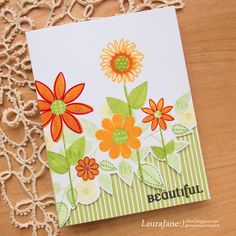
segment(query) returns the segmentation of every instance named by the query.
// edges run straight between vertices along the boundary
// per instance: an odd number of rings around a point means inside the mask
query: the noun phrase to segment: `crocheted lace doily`
[[[28,229],[34,235],[38,235],[39,230],[45,231],[43,235],[58,235],[59,231],[55,212],[54,201],[51,186],[42,129],[36,101],[35,89],[28,52],[27,45],[24,33],[29,30],[45,27],[101,17],[169,6],[174,6],[178,9],[184,6],[184,0],[74,0],[0,0],[0,30],[1,34],[0,43],[0,141],[0,173],[1,195],[9,210],[10,223],[16,227]]]

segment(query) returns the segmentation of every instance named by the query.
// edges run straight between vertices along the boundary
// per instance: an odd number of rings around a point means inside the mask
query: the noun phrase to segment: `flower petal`
[[[157,110],[160,111],[163,109],[164,104],[164,100],[165,99],[161,98],[158,103],[157,106]]]
[[[154,111],[152,109],[148,108],[141,108],[142,111],[147,114],[152,115],[154,114]]]
[[[109,119],[106,118],[102,120],[102,126],[104,129],[109,131],[112,132],[114,131],[115,127],[110,119]]]
[[[45,100],[49,102],[51,102],[55,100],[55,98],[53,94],[53,93],[49,87],[41,82],[37,81],[35,82],[36,88],[40,96]]]
[[[153,115],[148,115],[150,116],[146,116],[142,121],[143,123],[147,123],[151,121],[155,118]]]
[[[69,103],[73,101],[77,98],[79,97],[83,90],[85,85],[84,83],[80,83],[82,84],[78,84],[74,86],[66,92],[65,96],[64,96],[63,100],[65,103]]]
[[[102,152],[106,152],[107,151],[111,148],[112,144],[112,142],[105,141],[101,141],[103,142],[100,142],[99,147]]]
[[[95,177],[92,172],[88,171],[88,178],[89,180],[93,180]]]
[[[99,168],[99,165],[96,163],[95,163],[91,165],[91,162],[90,164],[90,168],[91,170],[95,170]]]
[[[164,107],[161,111],[163,113],[167,113],[171,111],[173,107],[174,106],[168,106]]]
[[[93,108],[90,106],[86,104],[80,103],[74,103],[70,104],[67,104],[66,109],[69,113],[70,112],[74,114],[77,114],[82,115],[87,114],[93,111]]]
[[[88,180],[88,171],[85,171],[82,177],[84,181],[85,180]]]
[[[84,170],[80,170],[82,171],[78,171],[77,174],[80,178],[81,177],[85,174],[86,171]]]
[[[161,118],[159,120],[160,127],[164,130],[168,129],[167,128],[166,122]]]
[[[85,167],[86,166],[88,166],[90,161],[90,158],[86,156],[83,160],[84,160]]]
[[[142,134],[142,129],[140,127],[136,126],[134,127],[131,129],[130,128],[129,135],[129,136],[138,137]]]
[[[153,112],[154,110],[154,112],[157,111],[157,107],[155,102],[151,99],[149,99],[149,104]]]
[[[84,170],[84,167],[80,165],[77,165],[76,168],[77,171],[81,171]]]
[[[130,148],[129,148],[127,144],[123,144],[122,146],[121,144],[121,155],[122,157],[127,159],[128,158],[130,157],[132,153]]]
[[[83,131],[82,127],[78,119],[77,119],[72,115],[69,113],[65,112],[62,116],[64,122],[68,128],[77,133],[81,134]]]
[[[162,114],[161,118],[164,120],[168,121],[172,121],[175,119],[173,117],[167,114]]]
[[[157,128],[159,121],[158,119],[153,119],[151,126],[151,130],[153,131]]]
[[[96,161],[94,158],[90,158],[89,165],[90,167],[94,165]]]
[[[141,144],[139,140],[136,138],[132,138],[130,137],[127,142],[127,143],[131,148],[136,149],[140,148]]]
[[[51,135],[54,142],[58,142],[61,136],[62,132],[62,120],[60,116],[54,116],[52,120],[50,129],[51,131]]]
[[[98,130],[95,135],[96,135],[96,138],[100,140],[111,140],[112,138],[112,133],[106,130],[101,130],[103,129],[99,130]]]
[[[53,115],[50,110],[48,111],[47,111],[41,114],[41,121],[44,128],[47,126],[52,119],[53,117]]]
[[[133,128],[135,121],[136,120],[132,117],[131,116],[127,117],[124,121],[123,126],[122,128],[123,128],[127,131],[128,131],[132,128]]]
[[[47,111],[51,109],[50,104],[50,103],[44,100],[38,100],[38,106],[40,111]]]
[[[83,159],[81,159],[78,161],[78,165],[83,166],[81,167],[85,167],[85,164]]]
[[[116,144],[113,144],[109,152],[110,157],[113,159],[117,159],[119,157],[120,153],[120,146]]]
[[[117,114],[113,115],[112,119],[113,123],[116,128],[121,128],[123,123],[123,119],[121,115],[120,114]]]
[[[56,99],[60,100],[64,95],[65,93],[66,88],[66,84],[64,76],[62,72],[60,72],[57,76],[55,81],[54,84],[54,92]]]
[[[97,176],[99,174],[99,170],[95,169],[91,169],[90,172],[95,176]]]

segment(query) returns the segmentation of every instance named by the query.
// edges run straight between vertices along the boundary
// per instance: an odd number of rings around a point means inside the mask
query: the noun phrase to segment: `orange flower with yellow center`
[[[130,116],[124,119],[120,114],[114,114],[111,120],[106,118],[102,120],[102,126],[104,129],[97,130],[96,135],[97,139],[101,140],[99,147],[101,151],[105,152],[109,151],[109,156],[113,159],[117,159],[120,155],[124,158],[129,158],[132,153],[132,149],[138,149],[141,145],[141,144],[138,138],[142,133],[141,127],[134,126],[135,122],[134,118]]]
[[[153,132],[160,124],[160,127],[164,130],[168,129],[167,128],[166,120],[167,121],[173,121],[174,119],[174,118],[166,113],[170,112],[172,110],[173,106],[168,106],[164,107],[164,99],[162,98],[158,101],[157,105],[152,99],[149,99],[149,102],[150,108],[142,108],[142,111],[149,115],[142,120],[143,123],[153,122],[151,124],[151,128]]]
[[[136,49],[136,45],[134,42],[130,42],[127,40],[122,39],[119,43],[115,39],[114,43],[108,43],[107,47],[103,50],[104,54],[101,55],[101,57],[102,61],[100,65],[102,70],[104,70],[107,77],[112,79],[112,81],[118,81],[118,83],[130,81],[129,82],[135,81],[133,80],[138,77],[139,73],[141,73],[142,62],[144,57],[144,55]]]
[[[74,168],[77,170],[77,174],[78,176],[83,178],[83,180],[93,180],[99,173],[99,169],[98,171],[99,166],[95,159],[94,158],[90,158],[86,156],[82,159],[78,161],[78,165]]]
[[[60,140],[62,133],[63,121],[68,128],[77,133],[82,133],[83,131],[82,127],[79,121],[73,114],[78,115],[82,115],[87,114],[93,111],[92,107],[86,104],[82,103],[71,103],[80,96],[84,88],[85,84],[83,83],[75,85],[66,92],[66,84],[65,79],[63,73],[60,72],[57,77],[54,83],[54,94],[49,87],[41,82],[37,81],[35,82],[36,88],[39,94],[44,100],[39,100],[38,104],[41,114],[41,118],[43,127],[45,127],[51,122],[50,130],[52,138],[54,142],[58,142]]]

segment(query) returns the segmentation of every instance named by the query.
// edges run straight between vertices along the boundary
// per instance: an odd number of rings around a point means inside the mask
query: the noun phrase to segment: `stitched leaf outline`
[[[165,184],[163,179],[160,173],[159,169],[152,165],[148,163],[145,163],[141,164],[143,179],[143,180],[145,184],[155,188],[161,189],[165,189]],[[141,180],[140,171],[138,168],[137,175],[140,180]]]
[[[59,224],[60,227],[64,225],[68,219],[69,217],[69,212],[68,208],[65,203],[61,202],[57,202],[59,203],[56,203],[56,207],[58,216]]]

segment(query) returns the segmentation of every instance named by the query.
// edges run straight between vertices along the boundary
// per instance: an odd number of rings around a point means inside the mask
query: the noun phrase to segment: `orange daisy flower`
[[[160,124],[160,127],[164,130],[168,129],[167,128],[166,120],[167,121],[173,121],[174,119],[174,118],[166,113],[170,112],[172,110],[173,106],[168,106],[164,107],[164,99],[162,98],[158,101],[157,105],[152,99],[149,99],[149,102],[150,108],[142,108],[142,111],[149,115],[142,120],[143,124],[144,123],[152,122],[151,127],[152,131],[154,131]]]
[[[90,158],[86,156],[82,159],[78,161],[78,165],[74,168],[77,170],[77,174],[78,176],[83,178],[83,180],[93,180],[99,173],[99,169],[98,171],[99,165],[94,158]]]
[[[141,144],[138,138],[142,133],[141,127],[134,126],[135,122],[134,118],[130,116],[124,119],[120,114],[116,114],[110,119],[102,119],[102,126],[105,129],[97,130],[96,135],[97,139],[101,140],[99,147],[101,151],[105,152],[109,151],[109,156],[113,159],[117,159],[120,155],[124,158],[129,158],[132,153],[131,149],[138,149],[141,145]]]
[[[122,39],[119,43],[115,40],[113,44],[112,43],[108,43],[107,47],[103,50],[104,54],[101,55],[101,57],[102,61],[100,65],[102,70],[104,70],[107,77],[112,79],[112,81],[118,81],[118,83],[123,82],[129,81],[133,82],[135,78],[137,78],[139,74],[141,71],[142,63],[144,56],[143,54],[136,49],[136,45],[134,42],[130,42],[127,40]]]
[[[63,121],[68,128],[79,134],[83,132],[82,126],[77,118],[73,114],[79,115],[83,115],[89,113],[93,111],[92,107],[86,104],[82,103],[71,103],[80,96],[84,88],[85,84],[83,83],[75,85],[66,92],[66,82],[64,76],[62,72],[60,72],[57,77],[54,83],[54,87],[53,91],[46,85],[41,82],[37,81],[35,82],[36,88],[39,94],[44,100],[39,100],[38,104],[41,114],[41,118],[43,127],[45,127],[51,122],[50,130],[52,138],[54,142],[58,142],[60,140],[62,133]]]

